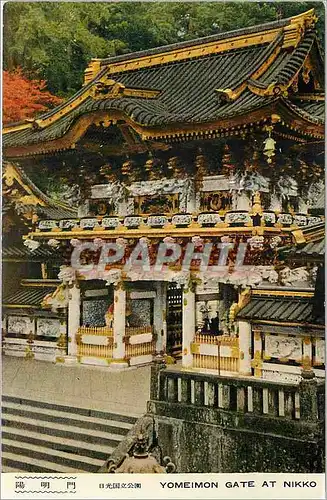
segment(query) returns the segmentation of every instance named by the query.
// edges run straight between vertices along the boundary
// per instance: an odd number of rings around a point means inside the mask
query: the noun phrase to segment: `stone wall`
[[[320,400],[325,388],[316,385],[315,381],[304,381],[304,385],[289,386],[263,381],[247,382],[252,389],[254,406],[249,409],[248,401],[241,403],[239,396],[234,404],[230,398],[230,405],[220,409],[218,403],[212,400],[212,404],[205,398],[207,403],[196,394],[185,399],[185,390],[176,390],[180,397],[169,394],[174,383],[176,387],[181,384],[169,382],[163,369],[160,374],[158,367],[153,367],[159,377],[159,384],[152,384],[151,400],[148,404],[148,414],[153,415],[155,419],[155,427],[159,443],[164,455],[169,455],[176,466],[176,472],[187,473],[196,472],[200,473],[259,472],[298,472],[307,473],[324,471],[324,448],[323,415],[320,408],[317,412],[317,386]],[[179,372],[173,379],[190,380],[195,388],[200,384],[201,374]],[[282,395],[283,401],[293,400],[294,404],[293,408],[282,408],[277,399],[275,409],[271,397],[273,393]],[[218,383],[226,377],[211,376],[213,383]],[[263,395],[267,394],[268,407],[259,397],[260,391]],[[234,380],[239,390],[245,384],[244,380]],[[209,384],[210,376],[203,375],[203,384]],[[227,379],[230,388],[234,381]]]

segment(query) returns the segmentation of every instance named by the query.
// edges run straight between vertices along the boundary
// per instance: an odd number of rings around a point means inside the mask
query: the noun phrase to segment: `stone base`
[[[124,370],[128,368],[129,368],[129,364],[126,362],[117,362],[114,361],[109,364],[110,369],[119,370]]]
[[[77,356],[67,355],[65,356],[58,357],[55,359],[55,363],[58,363],[66,365],[74,365],[78,363],[77,358]]]

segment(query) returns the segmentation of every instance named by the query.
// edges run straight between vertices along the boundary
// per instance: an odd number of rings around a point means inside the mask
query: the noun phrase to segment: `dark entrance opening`
[[[168,285],[167,296],[167,354],[177,359],[182,357],[182,289],[177,287],[176,283],[172,283]]]

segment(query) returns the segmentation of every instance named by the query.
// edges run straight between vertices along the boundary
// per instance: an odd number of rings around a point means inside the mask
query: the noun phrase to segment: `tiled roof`
[[[15,245],[6,245],[2,247],[2,258],[5,262],[8,259],[15,259],[31,261],[38,261],[51,258],[56,258],[58,252],[50,247],[41,246],[32,252],[28,248],[22,244],[17,244]]]
[[[284,247],[279,248],[278,253],[284,258],[291,260],[299,260],[309,258],[312,260],[323,261],[325,253],[325,226],[324,221],[304,228],[303,227],[300,231],[297,229],[292,232],[294,243]]]
[[[265,89],[273,83],[282,86],[291,82],[299,71],[312,48],[316,43],[316,35],[313,29],[307,29],[296,47],[291,50],[283,45],[287,33],[282,30],[293,23],[288,19],[246,29],[150,50],[107,59],[100,62],[100,71],[92,81],[86,85],[68,101],[44,115],[38,120],[54,120],[39,128],[22,128],[3,135],[3,143],[5,147],[21,146],[51,141],[63,136],[79,116],[94,112],[107,110],[120,111],[138,125],[146,127],[158,127],[182,123],[189,124],[215,122],[245,115],[278,101],[289,106],[292,112],[314,123],[322,123],[324,116],[324,103],[305,104],[292,102],[281,95],[257,94],[245,87],[234,100],[227,102],[221,99],[217,90],[231,89],[233,91],[248,82],[254,83],[257,88]],[[119,98],[95,98],[88,94],[93,85],[107,74],[109,70],[108,76],[128,88],[159,91],[159,96],[152,98],[123,96]],[[260,36],[254,44],[247,45],[246,38],[243,45],[224,50],[201,55],[201,47],[213,42],[249,34],[265,32],[275,29],[274,37],[265,42],[260,42]],[[170,53],[172,57],[162,62],[150,63],[144,67],[135,66],[130,69],[122,67],[125,60],[130,62],[158,56]],[[200,49],[194,57],[186,57],[174,60],[174,51],[196,46]],[[260,76],[252,81],[252,77],[260,66],[265,68]]]
[[[322,240],[307,243],[306,245],[301,248],[297,249],[294,253],[295,255],[308,256],[324,256],[325,254],[325,238],[321,239]]]
[[[32,191],[35,196],[36,196],[46,204],[44,207],[40,205],[36,207],[38,213],[46,216],[50,218],[64,218],[75,217],[77,214],[77,209],[66,204],[61,202],[57,202],[48,196],[39,189],[32,181],[29,176],[25,173],[23,169],[17,165],[14,166],[23,182],[27,184]]]
[[[56,287],[54,286],[31,286],[21,285],[17,290],[9,295],[3,297],[3,307],[6,307],[7,305],[28,306],[41,306],[41,302],[47,295],[54,292]]]
[[[313,299],[309,298],[289,297],[272,296],[268,297],[258,295],[260,296],[253,296],[245,307],[239,311],[237,315],[238,319],[258,320],[298,323],[314,323],[316,322],[313,317]]]

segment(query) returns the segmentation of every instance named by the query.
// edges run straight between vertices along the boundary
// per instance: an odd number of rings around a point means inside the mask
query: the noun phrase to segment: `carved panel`
[[[200,211],[206,212],[223,210],[223,211],[232,209],[232,194],[228,191],[217,191],[215,192],[205,192],[201,193],[200,202]]]
[[[100,327],[105,326],[106,322],[105,321],[105,315],[108,309],[108,300],[102,299],[98,300],[84,300],[82,306],[82,317],[83,325],[88,326],[98,326]]]
[[[59,337],[60,333],[60,322],[58,319],[46,318],[38,318],[37,321],[36,335],[38,336],[49,337]]]
[[[89,215],[92,216],[110,215],[114,215],[115,213],[115,208],[114,203],[110,200],[104,198],[101,198],[97,199],[90,199],[89,202]]]
[[[34,320],[29,317],[25,316],[9,316],[8,319],[8,333],[12,333],[22,335],[29,335],[33,330],[33,321]]]
[[[276,358],[280,360],[286,360],[290,359],[295,361],[300,362],[302,357],[302,338],[293,337],[282,335],[269,335],[265,334],[265,353],[266,357],[271,358]]]
[[[155,196],[148,195],[142,196],[138,196],[134,198],[135,208],[135,213],[140,214],[162,214],[160,213],[170,214],[175,213],[179,211],[179,193],[173,193],[171,194],[160,194]]]
[[[132,327],[136,327],[147,326],[151,324],[152,316],[152,306],[153,302],[152,299],[134,299],[130,301],[130,314],[127,318],[128,326]]]
[[[325,343],[324,339],[317,338],[315,342],[315,353],[314,364],[316,365],[320,365],[325,364]]]

